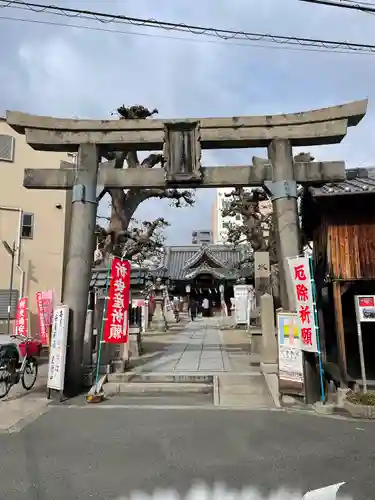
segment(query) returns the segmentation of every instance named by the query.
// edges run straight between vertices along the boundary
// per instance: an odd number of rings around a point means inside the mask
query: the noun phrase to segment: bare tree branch
[[[229,224],[228,229],[228,241],[235,245],[241,244],[245,242],[249,243],[249,255],[245,258],[250,262],[252,258],[251,255],[257,251],[269,251],[271,264],[276,264],[277,260],[275,226],[273,212],[261,211],[261,203],[269,199],[265,191],[261,188],[246,190],[242,188],[237,188],[227,195],[227,203],[222,213],[223,217],[232,217],[240,215],[242,219],[242,224]],[[315,160],[310,153],[299,153],[294,157],[294,161],[303,162],[310,162]],[[257,159],[266,163],[267,160]]]
[[[96,232],[99,248],[104,255],[113,254],[140,263],[146,259],[161,257],[163,249],[164,241],[163,230],[169,225],[163,218],[159,218],[152,222],[145,221],[141,223],[133,219],[131,228],[117,233],[106,229],[99,225],[96,228]]]
[[[167,189],[123,189],[117,188],[113,189],[103,190],[98,197],[99,202],[108,192],[111,198],[111,213],[109,229],[109,233],[115,235],[120,239],[126,237],[130,222],[134,215],[139,205],[146,200],[154,198],[170,200],[174,207],[190,206],[194,204],[194,192],[189,190]],[[153,168],[159,165],[163,168],[164,164],[164,159],[162,154],[158,153],[152,153],[140,162],[137,152],[129,150],[124,152],[115,152],[107,151],[104,156],[108,160],[114,162],[114,168],[118,169],[129,168]],[[143,120],[158,113],[157,108],[151,111],[144,107],[139,105],[127,107],[123,105],[118,108],[115,114],[121,119],[134,120]],[[142,239],[138,241],[146,241]]]

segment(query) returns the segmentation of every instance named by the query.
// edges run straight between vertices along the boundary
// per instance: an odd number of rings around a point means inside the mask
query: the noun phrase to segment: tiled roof
[[[353,195],[375,194],[375,168],[357,168],[359,169],[347,170],[347,179],[344,181],[336,183],[327,183],[318,187],[310,187],[309,191],[314,198],[320,197]]]
[[[92,269],[92,275],[90,283],[90,287],[102,288],[106,287],[108,272],[108,268],[98,268],[100,267]],[[131,286],[143,285],[146,280],[148,276],[155,274],[148,269],[142,268],[131,268],[131,277],[130,282]]]
[[[186,246],[173,246],[167,247],[164,265],[167,269],[167,274],[170,279],[176,280],[185,278],[186,268],[188,261],[192,262],[195,255],[201,251],[201,245],[188,245]],[[234,268],[234,265],[240,261],[242,257],[241,250],[235,249],[229,245],[207,245],[207,247],[214,257],[222,262],[223,267],[226,271]]]

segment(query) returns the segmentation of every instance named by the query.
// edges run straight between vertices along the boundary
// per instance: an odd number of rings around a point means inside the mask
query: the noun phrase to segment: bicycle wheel
[[[12,387],[11,378],[10,374],[7,368],[1,368],[0,371],[0,399],[6,397],[9,392],[11,387]]]
[[[22,385],[25,390],[30,390],[34,385],[36,381],[38,372],[38,364],[35,358],[31,357],[28,357],[24,371],[21,375],[21,381]]]

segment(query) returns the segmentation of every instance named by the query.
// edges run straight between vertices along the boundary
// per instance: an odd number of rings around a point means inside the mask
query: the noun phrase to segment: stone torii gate
[[[18,132],[25,135],[27,143],[35,150],[78,152],[77,166],[63,161],[60,169],[25,169],[24,186],[29,189],[72,189],[72,217],[63,296],[63,303],[69,306],[71,314],[67,363],[67,388],[70,394],[78,393],[82,380],[82,355],[88,291],[93,259],[93,237],[97,207],[97,188],[163,188],[168,187],[201,188],[265,186],[271,195],[277,226],[277,241],[280,275],[282,308],[294,309],[294,296],[289,277],[287,258],[300,254],[300,244],[297,205],[297,184],[308,185],[339,181],[346,178],[344,162],[293,162],[292,147],[339,143],[345,137],[348,127],[357,125],[366,113],[367,99],[329,108],[292,114],[222,118],[159,120],[82,120],[35,116],[13,111],[7,111],[7,123]],[[201,149],[255,148],[268,147],[268,163],[256,162],[251,166],[201,167]],[[164,169],[113,169],[111,163],[99,163],[106,151],[162,150],[165,158]]]

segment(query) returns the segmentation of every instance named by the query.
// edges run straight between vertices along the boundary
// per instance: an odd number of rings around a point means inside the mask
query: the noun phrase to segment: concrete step
[[[173,383],[178,384],[189,383],[191,384],[198,383],[213,385],[213,375],[206,375],[186,373],[158,373],[154,372],[150,373],[134,372],[127,372],[123,373],[115,373],[108,375],[108,382],[127,383],[127,382],[138,383],[146,382],[149,383]]]
[[[131,382],[109,382],[104,385],[103,389],[106,396],[130,394],[158,394],[165,395],[169,394],[194,393],[209,394],[213,392],[213,387],[211,384],[197,383],[170,383],[150,382],[139,382],[135,383]]]
[[[221,375],[217,377],[217,383],[215,389],[215,404],[219,406],[234,407],[263,408],[274,408],[275,404],[267,384],[262,374],[256,375],[238,375]]]
[[[250,359],[250,362],[251,366],[260,366],[261,362],[261,355],[258,353],[253,353],[249,355]]]

